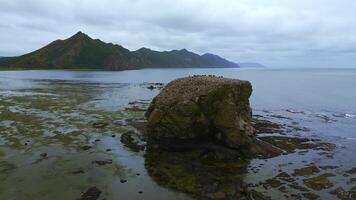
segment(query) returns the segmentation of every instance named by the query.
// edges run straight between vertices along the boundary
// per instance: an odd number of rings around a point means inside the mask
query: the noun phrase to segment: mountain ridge
[[[238,64],[227,60],[219,56],[208,53],[201,55],[189,51],[185,49],[166,51],[157,51],[143,47],[135,51],[131,51],[118,44],[106,43],[98,39],[94,39],[80,31],[68,38],[63,40],[56,40],[37,50],[17,57],[4,57],[0,58],[0,69],[73,69],[118,70],[150,68],[162,68],[185,67],[239,67]]]

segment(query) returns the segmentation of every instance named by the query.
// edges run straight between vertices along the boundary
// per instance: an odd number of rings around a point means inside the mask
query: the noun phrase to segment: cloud
[[[132,50],[138,49],[143,46],[159,50],[166,50],[186,48],[199,53],[209,52],[218,54],[234,61],[257,61],[269,66],[280,67],[294,67],[298,66],[309,67],[349,67],[356,66],[355,56],[356,42],[356,15],[353,9],[356,5],[356,1],[348,0],[341,1],[333,0],[271,0],[267,1],[263,0],[167,0],[60,0],[55,1],[39,0],[0,0],[0,55],[18,55],[32,51],[58,38],[66,38],[80,30],[95,38],[99,38],[105,41],[120,44]]]

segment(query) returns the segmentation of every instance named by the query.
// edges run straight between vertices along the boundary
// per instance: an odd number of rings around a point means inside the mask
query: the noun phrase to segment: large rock
[[[194,77],[181,78],[170,82],[152,101],[146,114],[148,120],[147,129],[147,135],[148,139],[168,148],[185,147],[189,144],[193,146],[203,143],[206,141],[222,144],[228,147],[237,149],[249,144],[254,140],[254,130],[251,124],[251,111],[249,102],[249,98],[252,92],[252,85],[247,81],[211,76],[192,76]]]

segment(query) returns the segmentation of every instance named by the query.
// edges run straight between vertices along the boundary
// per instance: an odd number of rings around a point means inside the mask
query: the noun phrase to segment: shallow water
[[[249,172],[244,175],[245,182],[253,184],[275,176],[281,170],[290,173],[295,169],[312,164],[317,166],[338,165],[338,169],[326,170],[337,175],[332,178],[336,187],[340,186],[347,190],[355,186],[355,183],[347,183],[354,175],[344,176],[346,171],[356,166],[355,147],[356,135],[356,70],[350,69],[146,69],[118,72],[72,71],[0,71],[0,199],[76,199],[90,187],[97,186],[102,192],[101,199],[190,199],[188,195],[158,185],[147,173],[144,164],[143,152],[132,152],[120,143],[120,134],[134,128],[126,125],[117,125],[115,121],[124,119],[139,120],[143,118],[143,111],[126,109],[135,105],[146,105],[160,91],[147,89],[149,83],[161,82],[166,83],[176,78],[198,74],[212,74],[251,81],[254,91],[250,101],[255,114],[261,115],[273,121],[289,125],[297,124],[311,131],[292,131],[289,135],[323,139],[321,140],[337,144],[332,156],[326,157],[319,151],[298,152],[269,159],[253,159],[248,166]],[[280,190],[255,187],[261,192],[277,197],[284,197]],[[323,198],[335,198],[327,191],[314,191]],[[105,128],[93,128],[92,122],[104,122],[108,124]],[[112,160],[112,164],[100,166],[93,161]],[[259,166],[258,171],[253,172],[255,166]],[[42,152],[48,155],[41,156]],[[127,182],[121,183],[124,178]]]

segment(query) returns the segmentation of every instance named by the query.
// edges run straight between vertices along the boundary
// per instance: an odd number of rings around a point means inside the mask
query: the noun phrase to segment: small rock
[[[282,187],[278,188],[278,190],[284,193],[287,193],[287,188],[284,186],[280,186]]]
[[[338,167],[338,166],[327,165],[325,166],[320,166],[318,167],[324,170],[333,169],[339,168]]]
[[[92,126],[95,128],[104,128],[109,124],[105,122],[95,122],[91,124],[93,125]]]
[[[290,175],[289,174],[285,172],[282,172],[280,173],[275,177],[281,178],[282,176],[283,178],[290,177]]]
[[[304,193],[302,194],[306,199],[311,200],[315,200],[320,198],[320,196],[316,194],[312,193]]]
[[[81,149],[85,151],[91,149],[92,147],[88,145],[84,146],[82,146]]]
[[[213,199],[217,199],[215,200],[222,199],[226,199],[226,194],[222,192],[216,192],[214,193],[210,193],[206,195],[208,198]]]
[[[130,132],[132,131],[128,132],[122,134],[120,139],[121,143],[125,144],[123,145],[129,148],[130,149],[135,152],[140,152],[138,151],[144,150],[144,146],[143,145],[139,145],[137,141],[136,142],[132,136],[133,133],[134,135],[134,132]]]
[[[119,119],[121,120],[117,120],[113,121],[114,124],[120,126],[126,126],[127,124],[127,120],[125,119]]]
[[[310,190],[306,188],[305,187],[301,186],[296,182],[293,183],[288,185],[290,187],[303,192],[307,192]]]
[[[352,174],[356,174],[356,167],[354,168],[353,168],[350,170],[346,171],[346,173]]]
[[[284,183],[282,183],[278,180],[274,178],[272,179],[267,179],[266,182],[268,185],[274,188],[276,188],[282,185]]]
[[[271,200],[271,198],[267,196],[266,196],[263,194],[255,190],[251,190],[250,193],[251,197],[255,200]]]
[[[152,90],[156,88],[152,85],[151,85],[146,88]]]
[[[328,193],[335,195],[340,199],[344,200],[345,198],[345,200],[350,199],[349,196],[350,196],[349,192],[345,191],[343,188],[339,187],[334,190]]]
[[[70,173],[75,174],[80,174],[84,173],[84,170],[80,169],[77,170]]]
[[[112,164],[112,160],[110,159],[106,160],[99,161],[101,160],[93,161],[92,162],[92,163],[97,164],[101,166],[103,165]]]
[[[352,183],[356,182],[356,178],[350,178],[350,180],[346,183],[349,184],[354,184]]]
[[[350,194],[351,199],[356,199],[356,187],[352,187],[349,192]]]
[[[86,192],[82,194],[81,198],[78,200],[96,200],[100,197],[101,191],[96,187],[93,187],[89,188]]]
[[[47,153],[41,153],[40,156],[43,157],[47,157]]]

